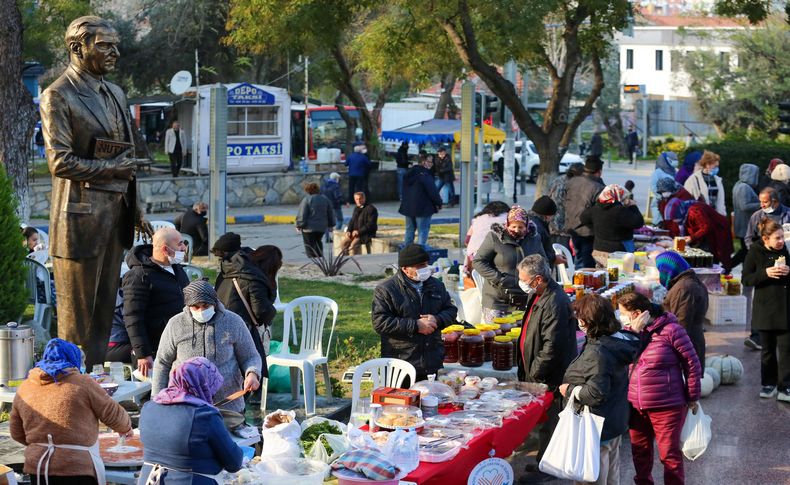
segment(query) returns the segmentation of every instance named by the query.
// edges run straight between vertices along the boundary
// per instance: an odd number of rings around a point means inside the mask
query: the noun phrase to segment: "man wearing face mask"
[[[752,214],[749,220],[745,236],[745,242],[748,248],[756,240],[760,239],[758,232],[758,224],[764,218],[770,219],[782,225],[790,222],[790,208],[781,204],[778,193],[772,187],[767,187],[760,191],[758,196],[760,208]]]
[[[189,284],[184,290],[184,310],[171,318],[162,334],[160,345],[157,353],[152,382],[152,396],[167,387],[170,371],[182,362],[194,357],[204,357],[209,360],[216,366],[223,378],[223,384],[213,397],[214,403],[240,390],[253,391],[259,389],[262,364],[262,359],[256,348],[249,330],[240,316],[226,309],[219,300],[216,292],[210,283],[200,279]],[[242,413],[245,407],[244,398],[237,398],[219,408]]]
[[[183,233],[192,237],[194,245],[192,254],[195,256],[208,256],[208,230],[206,217],[208,205],[204,202],[197,202],[181,216],[180,227],[177,223],[177,228]]]
[[[189,279],[181,266],[186,248],[179,232],[171,228],[160,228],[154,235],[152,244],[134,246],[125,259],[130,270],[124,275],[122,285],[124,304],[123,309],[125,332],[113,332],[107,349],[114,352],[125,347],[133,352],[132,361],[143,375],[149,375],[159,343],[160,337],[168,320],[183,309],[184,303],[182,290],[189,284]]]
[[[423,247],[417,244],[412,244],[403,248],[398,255],[398,263],[399,269],[396,274],[377,286],[374,292],[372,307],[372,321],[374,330],[381,336],[381,357],[406,360],[414,366],[417,372],[416,381],[425,380],[428,374],[434,374],[443,366],[444,348],[441,338],[441,330],[455,322],[458,310],[453,304],[445,287],[441,282],[431,277],[432,269],[428,264],[429,256]]]

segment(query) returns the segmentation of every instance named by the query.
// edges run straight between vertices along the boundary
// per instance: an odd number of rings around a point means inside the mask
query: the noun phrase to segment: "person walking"
[[[629,164],[633,164],[636,160],[636,157],[639,150],[639,138],[633,126],[629,127],[628,132],[625,138],[626,144],[628,149],[629,157]]]
[[[601,485],[619,484],[620,466],[619,452],[622,436],[629,429],[629,403],[628,399],[629,369],[640,347],[639,338],[631,332],[621,331],[621,326],[616,317],[610,301],[598,295],[591,294],[583,296],[573,304],[579,327],[586,335],[586,342],[582,352],[567,368],[559,391],[567,400],[575,393],[577,403],[581,406],[589,406],[592,413],[605,419],[600,437],[599,478],[593,483]],[[574,481],[579,485],[590,482]]]
[[[365,182],[371,166],[371,162],[367,155],[367,148],[361,144],[354,147],[353,152],[346,157],[345,164],[348,168],[349,182],[347,203],[350,204],[353,202],[353,194],[360,191],[364,192],[368,195]]]
[[[582,212],[580,219],[582,224],[591,226],[593,230],[593,256],[599,267],[606,267],[609,253],[618,251],[635,252],[635,246],[633,238],[634,230],[644,226],[644,220],[641,213],[633,200],[625,197],[626,191],[618,185],[614,184],[605,187],[598,196],[596,203]]]
[[[593,231],[591,225],[585,225],[581,220],[581,214],[588,208],[594,205],[599,194],[605,186],[601,178],[603,163],[599,157],[588,156],[585,163],[583,176],[575,177],[567,181],[566,195],[562,203],[565,207],[565,224],[571,238],[575,252],[575,266],[581,268],[591,268],[595,266],[595,261],[592,256],[593,246]]]
[[[684,186],[689,193],[697,200],[703,201],[714,209],[723,216],[727,216],[725,205],[725,194],[721,177],[718,176],[720,160],[720,155],[706,150],[698,161],[694,173],[685,181]]]
[[[553,243],[558,243],[570,249],[570,235],[566,226],[566,220],[565,199],[567,192],[567,183],[572,177],[581,176],[584,172],[584,164],[580,163],[573,163],[568,168],[565,174],[559,175],[552,180],[549,189],[549,196],[554,202],[557,208],[557,212],[549,222],[549,230]]]
[[[442,198],[444,204],[454,208],[455,192],[454,184],[455,176],[452,158],[448,154],[446,148],[442,146],[438,151],[434,163],[436,170],[436,184]]]
[[[331,242],[333,238],[332,229],[338,231],[342,231],[344,220],[342,210],[344,199],[340,185],[340,175],[335,172],[331,172],[321,188],[321,194],[325,196],[330,202],[335,216],[335,223],[334,227],[330,227],[326,234],[325,242]]]
[[[629,426],[632,456],[636,473],[634,480],[635,485],[653,485],[652,471],[654,458],[654,440],[658,447],[659,457],[664,468],[664,485],[681,485],[685,483],[683,456],[681,448],[681,433],[688,411],[697,412],[700,395],[701,363],[686,332],[672,313],[665,312],[641,293],[629,293],[618,300],[620,318],[624,328],[640,335],[644,344],[635,363],[631,368],[628,399],[632,407]]]
[[[757,165],[749,164],[742,164],[739,170],[739,181],[734,185],[732,194],[734,217],[733,232],[740,242],[740,250],[732,257],[732,266],[735,267],[742,263],[748,250],[745,238],[747,233],[749,221],[752,214],[761,208],[759,198],[755,190],[758,182],[759,168]]]
[[[404,179],[404,194],[398,211],[405,217],[405,228],[404,247],[413,243],[416,230],[418,234],[418,243],[427,249],[431,220],[432,216],[442,208],[442,201],[434,181],[434,176],[430,173],[433,166],[433,159],[428,155],[420,154],[420,163],[409,170]]]
[[[402,141],[398,149],[395,157],[396,161],[397,172],[398,194],[399,200],[402,200],[403,194],[403,180],[410,166],[408,150],[409,152],[409,143],[405,141]]]
[[[183,162],[184,146],[186,138],[184,130],[182,129],[178,120],[174,120],[170,128],[166,131],[165,138],[165,150],[170,160],[171,172],[173,177],[178,177]]]
[[[296,218],[296,230],[302,234],[306,255],[310,258],[323,258],[323,246],[322,239],[327,230],[336,224],[335,216],[330,200],[320,194],[318,184],[311,182],[302,185],[306,195],[301,201]]]
[[[761,350],[761,388],[759,396],[766,399],[776,397],[779,401],[790,402],[790,308],[790,296],[787,291],[790,286],[790,268],[787,264],[790,254],[785,244],[783,227],[775,221],[766,218],[761,221],[758,227],[760,238],[751,245],[743,267],[743,282],[754,287],[754,293],[752,309],[752,327],[760,332]]]

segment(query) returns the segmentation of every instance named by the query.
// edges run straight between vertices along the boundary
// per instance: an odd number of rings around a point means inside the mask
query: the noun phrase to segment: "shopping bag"
[[[698,404],[697,413],[695,414],[689,409],[687,413],[686,420],[681,431],[682,452],[686,458],[693,461],[700,457],[706,450],[712,437],[711,424],[712,419],[703,412],[701,405]]]
[[[593,482],[598,479],[600,469],[600,439],[604,421],[603,417],[592,414],[588,406],[584,406],[579,414],[575,412],[576,402],[581,386],[574,389],[565,408],[559,415],[559,420],[545,452],[539,465],[541,471],[559,478],[577,481]]]
[[[482,321],[482,308],[481,303],[480,290],[476,287],[465,290],[460,293],[461,305],[459,309],[462,313],[460,320],[470,322],[478,322]]]

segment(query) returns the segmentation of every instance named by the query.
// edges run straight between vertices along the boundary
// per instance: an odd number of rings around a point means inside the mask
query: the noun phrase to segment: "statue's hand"
[[[151,241],[153,237],[154,230],[150,223],[142,217],[142,214],[138,214],[139,217],[135,225],[135,229],[138,236],[143,236],[140,238],[147,242]]]
[[[124,158],[116,165],[115,172],[115,178],[126,180],[130,180],[134,179],[136,175],[136,171],[137,167],[135,161],[128,159]]]

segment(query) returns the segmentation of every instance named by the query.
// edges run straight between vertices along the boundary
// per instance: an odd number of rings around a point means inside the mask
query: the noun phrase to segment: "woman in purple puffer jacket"
[[[643,342],[643,350],[632,367],[627,400],[633,405],[629,424],[633,459],[636,473],[634,480],[636,485],[652,485],[653,441],[657,442],[660,459],[664,467],[664,485],[684,484],[683,454],[681,450],[680,435],[688,410],[696,413],[700,393],[701,365],[688,335],[672,313],[665,313],[642,294],[631,293],[618,300],[621,321],[625,327],[641,335]]]

